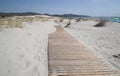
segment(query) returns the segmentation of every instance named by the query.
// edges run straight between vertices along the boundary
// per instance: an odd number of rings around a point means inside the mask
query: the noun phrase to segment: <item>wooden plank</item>
[[[102,76],[106,75],[110,76],[108,75],[113,75],[117,73],[116,71],[112,70],[112,69],[109,64],[104,63],[104,60],[103,59],[99,57],[89,49],[85,46],[79,42],[62,28],[63,27],[57,26],[56,27],[56,32],[55,32],[51,34],[50,33],[49,40],[48,52],[49,56],[48,54],[49,59],[48,63],[49,69],[49,76],[51,76],[55,74],[57,74],[54,76],[77,76],[75,75],[80,76],[98,76],[98,75]]]

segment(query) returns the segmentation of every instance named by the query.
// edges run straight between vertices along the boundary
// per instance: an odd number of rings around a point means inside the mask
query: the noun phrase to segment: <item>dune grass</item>
[[[4,22],[1,18],[0,21],[0,29],[4,24]]]
[[[34,21],[43,21],[41,22],[49,21],[49,19],[44,17],[38,16],[33,17],[35,16],[14,16],[12,17],[7,17],[3,19],[4,18],[0,18],[0,29],[11,28],[23,28],[22,22],[26,22],[31,23]]]
[[[73,20],[75,18],[71,17],[70,16],[69,20]]]
[[[104,19],[100,19],[98,24],[97,24],[93,27],[104,27],[106,22]]]
[[[82,21],[81,20],[81,18],[79,18],[75,21],[78,22]]]
[[[30,17],[25,19],[28,21],[26,22],[32,23],[34,18]]]
[[[18,28],[22,28],[23,26],[22,27],[22,22],[20,21],[16,21],[15,23],[15,27]]]
[[[66,24],[65,28],[70,27],[71,23],[69,20],[69,23]]]
[[[41,19],[42,22],[44,22],[48,21],[48,18],[45,18]]]
[[[3,30],[4,22],[1,18],[0,20],[0,31],[2,31]]]
[[[8,21],[6,25],[6,28],[14,28],[14,24],[15,24],[13,20],[12,19],[8,19]]]
[[[63,22],[64,19],[60,19],[59,23],[60,22]]]
[[[22,28],[23,27],[22,24],[22,19],[16,19],[15,17],[15,19],[11,17],[12,18],[8,18],[5,20],[6,22],[5,26],[4,24],[5,28]]]

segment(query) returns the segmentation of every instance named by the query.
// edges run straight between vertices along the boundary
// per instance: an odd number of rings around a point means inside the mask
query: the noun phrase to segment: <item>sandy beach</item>
[[[120,76],[120,0],[0,0],[0,76]]]
[[[96,22],[91,20],[89,21],[85,21],[75,22],[70,25],[70,27],[65,29],[67,31],[73,35],[77,39],[85,45],[91,49],[96,53],[97,53],[107,60],[105,61],[107,61],[112,64],[113,64],[114,67],[119,68],[120,68],[120,62],[119,55],[120,51],[119,48],[120,50],[119,44],[120,46],[120,41],[119,37],[120,37],[119,31],[120,33],[119,27],[120,29],[120,23],[110,22],[106,22],[106,25],[103,27],[94,27],[94,25],[95,25],[99,22]],[[65,26],[65,23],[62,23],[62,26]],[[115,56],[119,56],[117,58],[113,57]]]
[[[44,16],[40,16],[40,19],[36,16],[32,22],[26,21],[22,22],[22,28],[3,28],[0,32],[0,76],[47,76],[48,74],[48,55],[47,51],[48,45],[48,35],[56,31],[55,25],[59,25],[63,27],[68,23],[71,22],[70,27],[64,29],[87,47],[92,50],[97,54],[95,55],[99,55],[105,59],[107,63],[111,64],[114,69],[119,69],[120,63],[119,55],[120,53],[120,46],[119,48],[120,42],[119,36],[120,37],[119,31],[120,32],[119,27],[120,29],[120,23],[111,22],[107,22],[105,27],[94,27],[98,22],[92,20],[86,21],[82,21],[76,22],[75,18],[71,20],[65,19],[61,22],[60,21],[59,23],[60,19],[56,17],[50,17],[46,16],[42,15]],[[118,58],[113,57],[115,56],[118,56]],[[30,18],[32,17],[31,15]]]
[[[32,23],[24,22],[22,23],[23,27],[24,28],[4,28],[3,31],[0,31],[0,76],[47,76],[48,74],[48,58],[47,54],[48,38],[48,34],[54,32],[56,30],[53,26],[57,24],[55,22],[54,24],[54,19],[50,19],[47,21],[33,21]]]

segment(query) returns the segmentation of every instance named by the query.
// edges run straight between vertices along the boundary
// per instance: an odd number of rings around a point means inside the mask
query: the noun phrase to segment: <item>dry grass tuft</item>
[[[98,24],[97,24],[93,27],[104,27],[106,22],[104,19],[100,19]]]
[[[26,19],[28,20],[28,22],[32,23],[34,19],[35,18],[30,17]]]
[[[71,17],[70,16],[69,20],[73,20],[75,18]]]
[[[11,17],[1,18],[0,21],[0,31],[6,28],[23,28],[22,23],[24,19],[20,16],[16,16],[18,17]],[[28,18],[28,20],[29,20],[29,19]]]
[[[59,23],[60,22],[63,22],[64,19],[60,19]]]
[[[22,28],[23,27],[22,24],[22,19],[15,19],[9,18],[7,19],[6,28]]]
[[[48,18],[44,18],[40,20],[43,22],[49,21],[49,19]]]
[[[10,19],[8,19],[8,21],[6,25],[6,28],[14,28],[14,24],[15,24],[14,20]]]
[[[65,28],[70,27],[71,23],[70,21],[65,27]]]
[[[81,18],[79,18],[75,21],[77,22],[81,21]]]
[[[22,28],[23,27],[21,21],[16,21],[15,23],[15,27],[18,28]]]
[[[4,24],[4,22],[1,18],[0,21],[0,29]]]
[[[0,21],[0,31],[4,30],[2,29],[4,25],[4,22],[1,18]]]

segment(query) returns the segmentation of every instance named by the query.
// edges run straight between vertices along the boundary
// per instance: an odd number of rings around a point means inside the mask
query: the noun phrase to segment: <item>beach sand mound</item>
[[[8,28],[3,31],[0,32],[0,76],[47,76],[48,74],[48,65],[47,52],[48,38],[48,34],[54,32],[56,29],[52,26],[57,24],[53,22],[55,21],[54,20],[50,20],[45,22],[38,21],[40,22],[35,22],[35,21],[31,23],[25,22],[23,23],[24,27],[25,28]]]
[[[106,23],[105,27],[97,28],[93,26],[99,23],[98,22],[92,21],[82,21],[78,23],[74,23],[73,26],[72,24],[70,28],[66,28],[66,32],[67,31],[73,35],[75,37],[81,42],[87,46],[91,49],[95,51],[97,53],[102,55],[106,60],[107,61],[110,63],[111,63],[117,66],[115,66],[113,67],[120,68],[120,59],[118,58],[112,56],[114,55],[116,55],[120,54],[120,36],[119,31],[120,33],[119,27],[120,29],[120,23],[110,22],[106,22]]]

